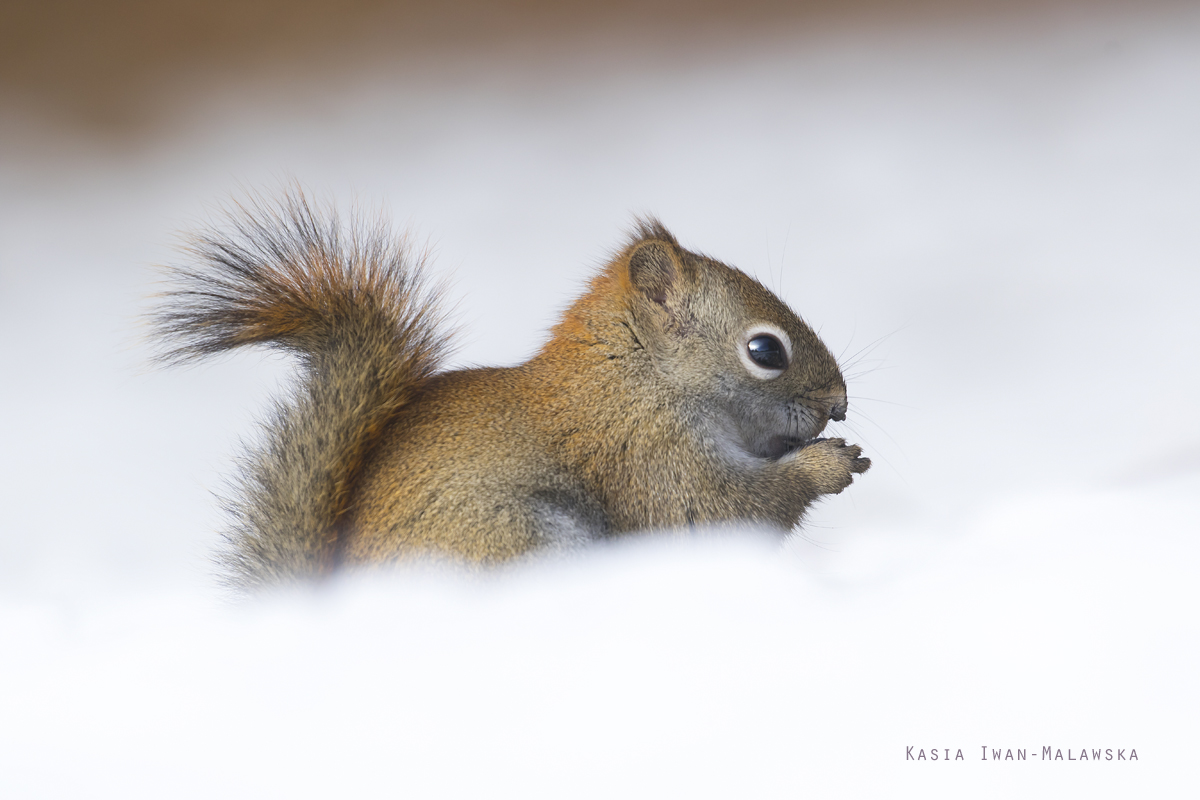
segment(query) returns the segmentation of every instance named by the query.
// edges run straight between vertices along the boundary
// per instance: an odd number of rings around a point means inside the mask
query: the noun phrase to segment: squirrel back
[[[275,208],[257,206],[231,217],[232,234],[208,233],[195,238],[196,267],[175,270],[177,285],[156,317],[159,331],[177,345],[165,358],[178,361],[257,342],[285,348],[300,355],[302,377],[292,397],[276,406],[262,448],[247,459],[226,557],[235,585],[252,588],[325,574],[337,568],[393,563],[420,556],[484,564],[638,531],[748,521],[789,531],[820,495],[839,492],[871,464],[858,447],[818,436],[830,419],[845,419],[846,387],[835,360],[812,330],[761,283],[720,262],[688,251],[656,220],[641,221],[628,241],[565,314],[538,355],[518,367],[438,371],[447,349],[435,292],[427,290],[422,265],[382,228],[341,230],[335,216],[318,214],[296,193]]]

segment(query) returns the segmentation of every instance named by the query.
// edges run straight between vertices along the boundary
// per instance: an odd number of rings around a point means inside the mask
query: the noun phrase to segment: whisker
[[[888,366],[880,365],[859,372],[844,374],[844,379],[847,381],[851,381],[874,373],[880,371],[892,370],[896,368],[895,366]]]
[[[901,331],[908,327],[910,323],[906,323],[881,336],[854,354],[843,364],[841,357],[838,358],[838,363],[842,365],[843,371],[857,365],[860,361],[871,353],[885,341]]]
[[[897,332],[893,331],[878,338],[850,356],[848,360],[844,363],[844,368],[849,368],[854,366],[880,346],[885,341]],[[853,333],[852,331],[851,342],[853,338]],[[838,362],[841,363],[841,357]]]
[[[907,486],[908,482],[903,472],[881,451],[866,453],[872,459],[876,458],[888,465],[891,470],[899,476]],[[897,441],[881,426],[870,418],[860,414],[866,421],[878,429],[896,448],[907,461],[908,457],[902,445]],[[841,424],[852,434],[855,440],[865,446],[869,446],[870,442],[866,436],[852,424],[843,421]]]
[[[916,411],[922,410],[918,407],[909,405],[893,401],[889,401],[876,398],[867,397],[859,395],[852,395],[847,399],[862,400],[896,406]]]
[[[832,526],[822,525],[815,525],[806,520],[803,527],[792,531],[792,536],[801,540],[817,548],[830,552],[839,552],[832,541],[828,542],[816,539],[807,533],[814,528],[825,530],[835,530]]]

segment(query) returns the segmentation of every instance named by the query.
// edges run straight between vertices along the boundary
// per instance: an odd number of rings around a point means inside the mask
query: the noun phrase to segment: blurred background
[[[116,796],[266,796],[347,789],[363,795],[535,794],[888,795],[1176,795],[1195,779],[1198,647],[1194,617],[1200,502],[1200,223],[1200,5],[1168,2],[485,2],[107,2],[6,0],[0,7],[0,535],[0,711],[0,782],[22,797],[75,795],[99,776]],[[483,582],[426,576],[234,610],[224,606],[208,561],[223,522],[214,496],[290,365],[257,352],[177,371],[152,368],[144,323],[162,264],[176,262],[179,237],[248,192],[273,193],[292,180],[337,207],[377,210],[430,249],[456,303],[459,365],[516,363],[528,357],[638,213],[656,213],[684,244],[755,274],[819,330],[849,377],[852,413],[837,433],[864,445],[875,466],[848,491],[825,502],[782,550],[748,533],[745,542],[628,545],[567,566],[541,566]],[[1132,763],[982,763],[980,746],[1042,748],[1139,747]],[[968,762],[906,764],[911,744],[963,750]]]

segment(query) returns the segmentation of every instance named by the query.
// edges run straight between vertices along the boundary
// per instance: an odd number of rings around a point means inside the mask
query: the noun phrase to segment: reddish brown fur
[[[647,231],[592,280],[588,292],[569,309],[538,356],[515,368],[465,371],[434,377],[386,435],[365,474],[355,512],[347,561],[368,564],[433,553],[480,562],[501,560],[547,545],[532,514],[515,515],[532,487],[555,487],[597,536],[745,520],[787,529],[794,525],[807,505],[823,493],[839,491],[870,463],[836,439],[803,450],[798,469],[731,469],[711,453],[690,423],[694,398],[663,380],[636,333],[635,306],[654,308],[634,286],[628,267],[632,254],[652,244],[668,246],[678,275],[694,274],[702,264],[735,285],[752,284],[774,303],[761,313],[792,314],[755,282],[729,268],[685,252],[660,228]],[[829,355],[812,335],[812,360],[819,361],[834,385],[816,403],[844,402],[844,386]],[[669,313],[663,329],[677,331],[688,326]],[[746,297],[752,307],[764,298]]]
[[[320,574],[338,565],[372,565],[430,556],[483,564],[637,531],[750,521],[788,531],[820,495],[839,492],[870,465],[857,447],[815,438],[830,417],[846,412],[845,386],[835,361],[812,331],[768,290],[739,271],[686,250],[656,221],[641,222],[630,241],[566,313],[539,354],[520,367],[437,372],[443,343],[433,297],[421,289],[420,268],[381,230],[351,233],[348,245],[335,219],[323,220],[296,194],[278,210],[256,207],[231,218],[238,236],[210,234],[197,240],[201,267],[176,271],[182,283],[158,318],[160,329],[181,344],[167,358],[185,358],[255,342],[271,342],[299,353],[306,371],[300,392],[278,410],[263,450],[251,455],[227,559],[243,587]],[[767,331],[788,341],[792,357],[785,369],[766,372],[746,361],[745,338]]]

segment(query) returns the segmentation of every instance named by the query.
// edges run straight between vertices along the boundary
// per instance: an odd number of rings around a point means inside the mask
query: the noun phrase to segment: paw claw
[[[871,459],[862,456],[862,448],[857,445],[847,445],[844,439],[834,438],[811,444],[803,451],[809,460],[808,473],[818,494],[838,494],[853,483],[853,475],[865,473],[871,467]]]

